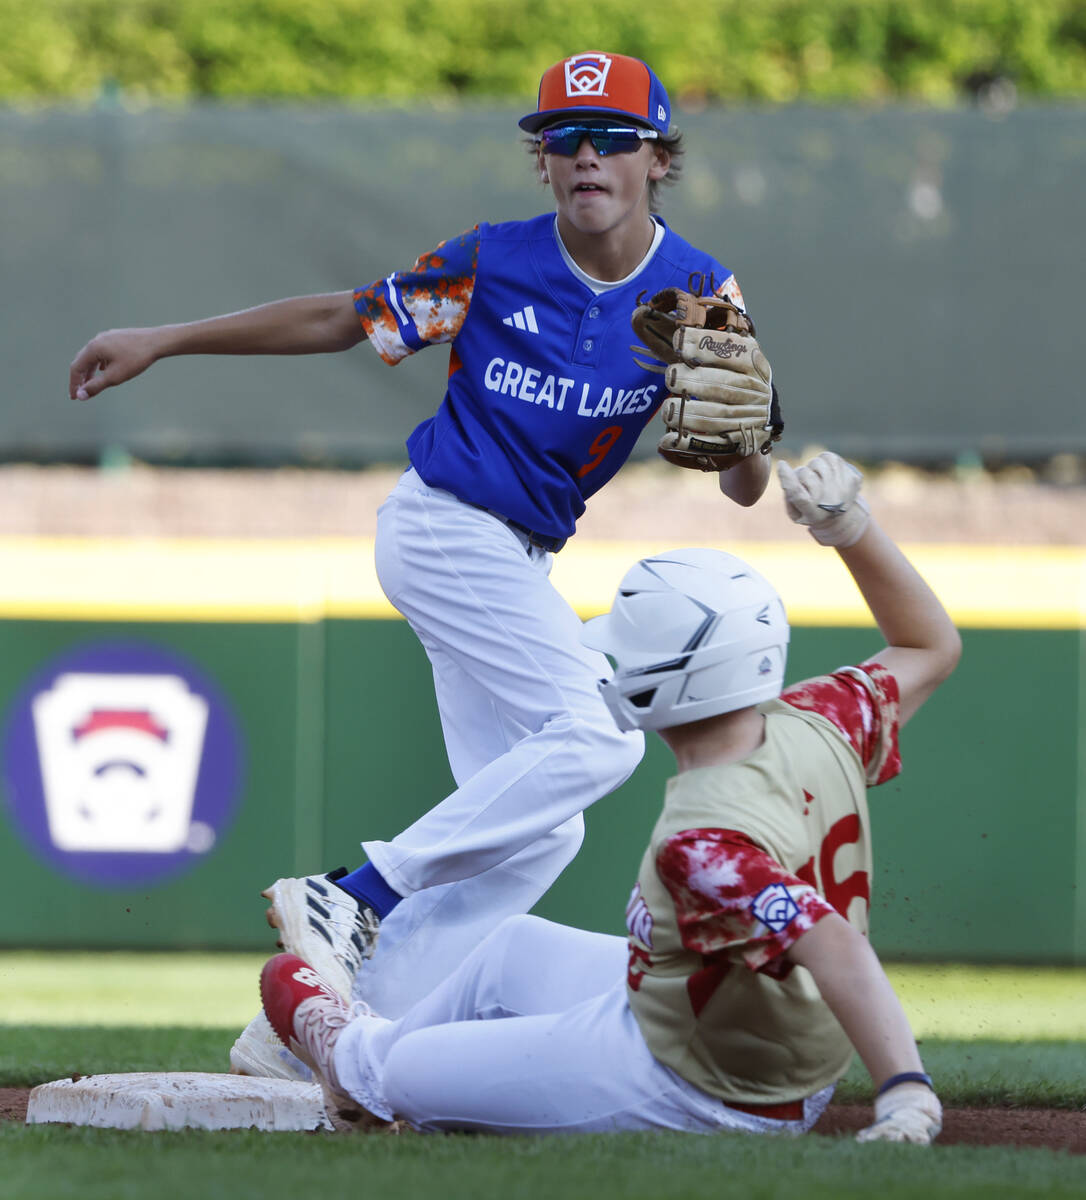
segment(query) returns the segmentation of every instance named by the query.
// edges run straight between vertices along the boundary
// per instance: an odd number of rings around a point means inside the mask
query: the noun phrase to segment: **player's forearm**
[[[877,1087],[893,1076],[905,1072],[921,1072],[923,1067],[907,1017],[869,942],[838,915],[825,916],[790,949],[789,957],[810,971],[823,998],[859,1055]]]
[[[734,502],[744,507],[749,507],[756,503],[765,492],[771,471],[770,456],[759,453],[755,453],[747,456],[731,469],[719,472],[718,477],[721,492]]]
[[[151,332],[156,358],[198,354],[244,355],[325,353],[344,350],[362,341],[365,335],[354,309],[351,293],[331,293],[283,299],[238,312],[183,324],[161,326]]]
[[[364,333],[354,309],[352,292],[345,292],[298,297],[274,302],[243,311],[184,324],[109,330],[95,336],[79,351],[69,368],[69,396],[83,402],[140,375],[159,359],[181,355],[206,354],[304,354],[345,350],[363,339]]]
[[[960,655],[960,637],[947,612],[933,591],[895,543],[872,518],[858,541],[852,546],[838,548],[838,552],[857,585],[888,644],[894,647],[918,649],[938,656],[945,670],[942,679],[951,673]]]
[[[796,470],[783,461],[778,468],[787,513],[792,520],[807,527],[818,543],[836,548],[889,644],[874,657],[896,678],[899,700],[898,723],[903,726],[955,667],[961,654],[960,637],[941,603],[902,552],[870,516],[868,506],[859,493],[863,478],[860,471],[832,452],[823,452]]]

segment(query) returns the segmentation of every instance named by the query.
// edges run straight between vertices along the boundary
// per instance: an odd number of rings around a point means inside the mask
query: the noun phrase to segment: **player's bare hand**
[[[152,328],[132,328],[106,331],[97,335],[81,349],[71,364],[69,376],[69,397],[75,400],[86,400],[97,395],[106,388],[122,383],[139,375],[156,360],[156,330]]]

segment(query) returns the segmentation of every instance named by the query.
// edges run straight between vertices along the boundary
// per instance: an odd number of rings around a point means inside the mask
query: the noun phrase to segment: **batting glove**
[[[882,1141],[930,1145],[942,1130],[942,1106],[934,1091],[923,1083],[908,1082],[899,1084],[880,1094],[875,1101],[875,1122],[855,1135],[858,1142]]]
[[[778,463],[778,474],[789,517],[796,523],[807,526],[813,538],[823,545],[845,548],[856,543],[862,535],[869,521],[869,506],[859,494],[863,479],[860,471],[834,453],[826,451],[818,455],[808,463],[794,470],[785,462]]]

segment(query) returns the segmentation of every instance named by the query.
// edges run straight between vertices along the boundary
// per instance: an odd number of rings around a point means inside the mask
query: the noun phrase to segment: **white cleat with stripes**
[[[369,906],[359,904],[353,897],[335,885],[334,879],[344,872],[338,871],[329,874],[278,880],[261,893],[271,902],[266,915],[270,925],[279,931],[278,945],[284,950],[303,959],[349,1003],[353,981],[362,962],[374,953],[381,920]]]

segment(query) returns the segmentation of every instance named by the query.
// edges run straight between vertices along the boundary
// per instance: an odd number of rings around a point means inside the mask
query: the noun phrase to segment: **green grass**
[[[1020,1040],[1054,1038],[1086,1039],[1086,969],[997,966],[927,965],[889,965],[886,970],[907,1012],[918,1038],[928,1035],[965,1039],[993,1039]]]
[[[31,1086],[77,1073],[83,1075],[145,1071],[226,1071],[229,1049],[237,1032],[236,1028],[223,1029],[24,1026],[0,1026],[0,1086]],[[926,1067],[936,1077],[944,1104],[956,1106],[1012,1105],[1022,1107],[1086,1108],[1086,1043],[1071,1040],[1024,1042],[923,1039],[921,1047]],[[864,1069],[855,1063],[839,1086],[836,1098],[842,1102],[867,1102],[872,1092]]]
[[[238,1030],[174,1027],[16,1026],[0,1025],[0,1086],[24,1087],[71,1076],[149,1071],[191,1071],[222,1072],[228,1070],[228,1053]]]
[[[471,1137],[338,1138],[319,1134],[201,1133],[148,1133],[0,1123],[0,1199],[5,1200],[171,1200],[176,1197],[240,1200],[337,1194],[395,1200],[641,1200],[813,1199],[982,1197],[986,1200],[1086,1197],[1086,1158],[1040,1150],[945,1146],[931,1149],[857,1144],[848,1138],[771,1139],[628,1134],[551,1139]],[[65,955],[0,953],[4,1024],[0,1025],[0,1086],[25,1086],[69,1075],[150,1070],[224,1070],[232,1037],[254,1013],[261,955]],[[920,1037],[922,1052],[946,1105],[1007,1105],[1086,1109],[1085,971],[911,966],[889,968]],[[863,1070],[854,1066],[837,1091],[841,1102],[869,1102],[870,1086]]]
[[[551,1139],[472,1137],[337,1137],[327,1135],[187,1132],[159,1134],[34,1126],[0,1129],[0,1192],[6,1199],[171,1200],[175,1197],[239,1200],[318,1195],[378,1197],[382,1200],[581,1200],[700,1200],[736,1197],[745,1200],[812,1200],[983,1197],[987,1200],[1084,1196],[1083,1159],[1044,1151],[1013,1151],[1002,1148],[861,1146],[848,1139],[807,1138],[787,1141],[738,1136],[596,1135]]]
[[[144,1026],[180,1025],[212,1028],[243,1027],[260,1010],[258,975],[268,955],[257,953],[244,954],[91,952],[75,953],[0,951],[0,992],[4,997],[0,1020],[6,1024],[26,1023],[65,1025]]]
[[[266,954],[76,953],[0,951],[0,1021],[6,1024],[140,1026],[243,1027],[259,1009],[258,976]],[[1086,969],[888,964],[887,971],[909,1015],[916,1035],[973,1039],[1086,1039]]]

